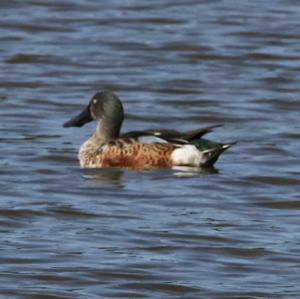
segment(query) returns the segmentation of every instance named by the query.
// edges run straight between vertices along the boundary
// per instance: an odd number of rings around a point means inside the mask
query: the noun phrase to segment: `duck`
[[[121,134],[121,129],[124,118],[124,109],[122,103],[116,94],[110,91],[102,91],[95,94],[81,113],[64,123],[64,127],[81,127],[85,124],[95,120],[97,124],[96,129],[92,136],[85,141],[81,146],[79,150],[78,157],[81,168],[105,168],[114,167],[139,169],[162,168],[169,168],[181,166],[205,168],[212,167],[222,153],[227,149],[231,147],[234,143],[217,143],[201,137],[220,125],[211,126],[183,132],[170,129],[151,129],[142,131],[136,130]]]

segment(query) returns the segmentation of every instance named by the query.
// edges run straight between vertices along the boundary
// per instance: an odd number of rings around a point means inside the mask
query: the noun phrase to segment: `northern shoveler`
[[[78,157],[82,168],[121,167],[143,169],[161,167],[186,166],[199,167],[210,167],[215,163],[222,152],[230,147],[233,143],[223,144],[217,143],[200,138],[205,134],[211,131],[215,126],[208,127],[182,133],[174,130],[157,130],[135,131],[130,132],[120,135],[120,130],[124,117],[123,106],[120,100],[114,93],[107,91],[99,92],[94,95],[85,109],[77,116],[65,123],[63,127],[80,127],[95,119],[97,123],[97,127],[95,132],[88,140],[84,142],[80,148]]]

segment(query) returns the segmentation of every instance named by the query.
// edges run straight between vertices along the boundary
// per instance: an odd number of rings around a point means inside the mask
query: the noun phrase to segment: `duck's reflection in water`
[[[142,175],[148,177],[150,180],[154,176],[160,177],[163,171],[164,174],[169,173],[168,175],[173,176],[180,178],[197,176],[201,175],[216,174],[219,172],[218,169],[212,167],[210,168],[202,168],[182,166],[177,166],[170,169],[161,168],[144,170],[115,168],[100,168],[82,169],[83,173],[83,178],[92,182],[96,183],[97,185],[101,184],[106,185],[113,185],[117,187],[122,188],[123,186],[122,181],[124,176],[126,172],[129,177]]]
[[[203,175],[210,174],[215,174],[219,173],[218,169],[214,168],[215,167],[205,168],[192,167],[184,166],[177,166],[172,168],[174,171],[174,176],[179,177],[187,177],[196,176],[200,174],[205,174]]]
[[[83,178],[87,180],[92,181],[96,183],[111,184],[117,186],[122,187],[122,177],[125,171],[119,168],[92,168],[90,169],[83,169]]]

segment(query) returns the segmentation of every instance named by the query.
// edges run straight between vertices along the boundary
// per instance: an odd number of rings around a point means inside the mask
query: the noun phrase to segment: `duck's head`
[[[98,122],[105,120],[112,123],[116,126],[121,126],[124,116],[123,107],[121,102],[117,96],[113,93],[108,91],[102,91],[104,92],[99,92],[94,95],[85,109],[79,114],[75,117],[65,123],[64,122],[64,127],[69,127],[73,126],[76,127],[80,127],[87,123],[93,121],[91,120],[95,120]]]

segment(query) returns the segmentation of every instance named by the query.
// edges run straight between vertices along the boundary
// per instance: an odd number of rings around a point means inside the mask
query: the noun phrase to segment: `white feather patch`
[[[140,136],[142,137],[138,137],[138,142],[146,144],[163,143],[167,143],[167,141],[161,138],[154,136]]]
[[[204,156],[194,145],[188,144],[174,150],[171,155],[171,158],[175,166],[176,165],[187,165],[199,167],[198,166],[206,160]]]

